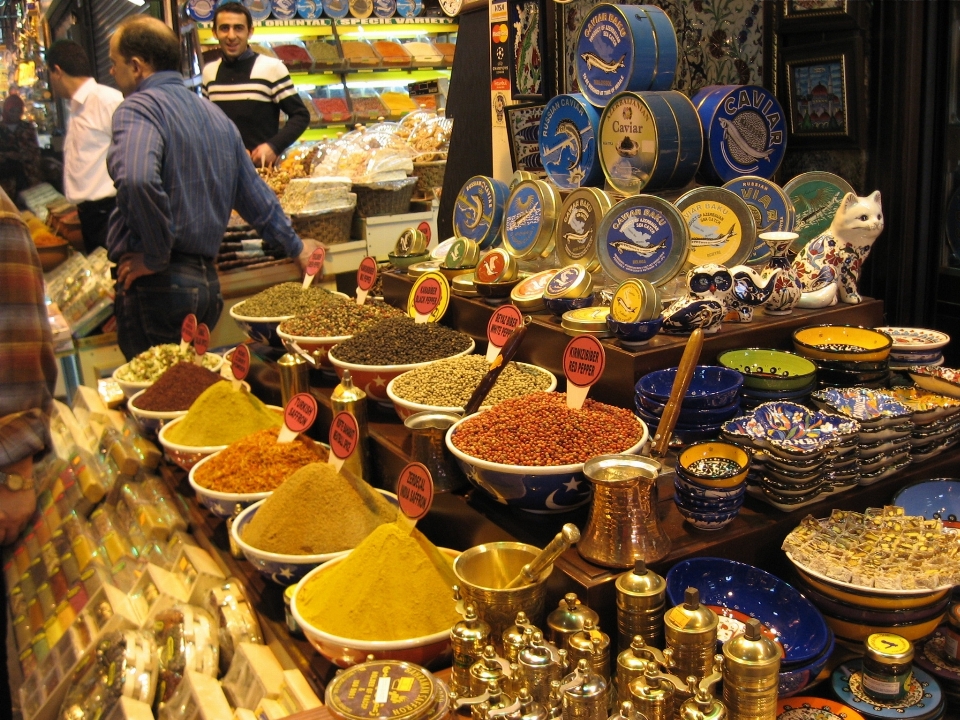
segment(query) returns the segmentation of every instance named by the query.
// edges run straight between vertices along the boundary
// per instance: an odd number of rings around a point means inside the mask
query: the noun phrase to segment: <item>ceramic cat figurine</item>
[[[880,192],[876,192],[866,197],[858,197],[851,192],[845,195],[828,230],[811,241],[800,251],[793,263],[792,268],[800,281],[803,292],[797,306],[804,308],[819,308],[831,306],[839,300],[855,305],[862,300],[857,290],[862,264],[870,253],[873,243],[884,228]]]
[[[668,307],[662,311],[663,323],[662,332],[675,334],[690,333],[697,328],[701,328],[705,334],[718,332],[727,309],[727,305],[733,284],[733,279],[729,270],[725,267],[715,264],[706,264],[691,269],[687,275],[688,294],[678,298]]]

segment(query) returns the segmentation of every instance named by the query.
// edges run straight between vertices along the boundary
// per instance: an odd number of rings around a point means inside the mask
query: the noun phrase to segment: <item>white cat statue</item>
[[[873,243],[884,228],[880,192],[876,191],[867,197],[858,197],[853,193],[846,193],[829,228],[822,234],[812,240],[802,249],[791,266],[800,281],[803,291],[797,307],[806,308],[822,308],[836,304],[838,300],[851,304],[858,304],[862,299],[857,290],[862,264],[870,253]]]

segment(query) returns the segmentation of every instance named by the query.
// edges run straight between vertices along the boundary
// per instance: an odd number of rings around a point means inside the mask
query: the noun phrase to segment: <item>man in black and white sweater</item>
[[[279,154],[297,140],[309,124],[309,112],[298,95],[285,65],[278,60],[255,53],[248,46],[253,30],[252,17],[249,10],[240,2],[227,2],[217,8],[214,18],[214,32],[220,44],[222,58],[204,66],[202,77],[202,94],[222,109],[238,128],[244,143],[256,165],[272,165]],[[281,109],[288,117],[285,127],[279,129],[279,118]]]

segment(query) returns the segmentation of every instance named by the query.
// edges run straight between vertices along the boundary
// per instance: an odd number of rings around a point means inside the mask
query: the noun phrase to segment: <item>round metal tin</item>
[[[673,91],[665,91],[660,94],[670,107],[673,113],[679,132],[679,147],[674,172],[670,182],[670,187],[681,188],[689,184],[694,178],[698,170],[702,155],[704,142],[703,131],[699,115],[695,107],[689,98],[681,92]]]
[[[554,272],[553,276],[546,284],[543,293],[544,299],[574,299],[586,297],[591,294],[593,287],[593,278],[583,265],[573,264]]]
[[[577,263],[583,264],[590,273],[600,268],[600,263],[597,251],[597,232],[602,219],[612,206],[613,202],[608,194],[598,188],[580,188],[570,193],[562,205],[560,212],[556,247],[558,260],[562,266]]]
[[[272,14],[275,19],[284,20],[289,20],[295,18],[297,13],[296,0],[272,0]]]
[[[540,157],[545,171],[555,184],[562,189],[572,190],[584,186],[596,186],[602,184],[603,173],[597,148],[597,135],[601,116],[582,94],[557,95],[547,102],[541,117],[539,136]]]
[[[476,267],[479,256],[479,248],[476,242],[467,238],[460,237],[451,245],[443,262],[443,266],[448,269],[458,269],[468,267]]]
[[[212,21],[216,5],[216,0],[187,0],[186,7],[186,13],[192,19],[199,22],[203,22]]]
[[[584,18],[579,30],[577,52],[575,59],[578,83],[585,97],[594,105],[602,108],[617,93],[629,90],[665,90],[672,85],[676,68],[678,51],[676,35],[668,17],[660,11],[653,20],[647,6],[600,4],[593,8]]]
[[[348,0],[324,0],[323,4],[324,8],[324,13],[329,17],[339,19],[346,17],[349,12],[349,7]]]
[[[623,323],[634,323],[652,319],[659,314],[659,294],[655,287],[649,281],[637,278],[631,278],[620,284],[614,292],[610,308],[610,315],[615,321]]]
[[[510,297],[512,301],[519,309],[530,312],[543,309],[545,305],[543,296],[547,283],[556,275],[556,270],[546,270],[535,274],[521,281],[511,292]]]
[[[456,236],[447,239],[441,242],[439,242],[437,246],[431,250],[431,259],[441,261],[446,258],[445,257],[451,245],[457,240]]]
[[[374,0],[373,10],[376,16],[382,18],[388,18],[393,17],[396,13],[396,0]]]
[[[505,183],[487,176],[474,176],[467,181],[461,189],[455,204],[453,222],[455,233],[458,237],[465,237],[478,243],[481,249],[486,249],[499,243],[502,218],[509,191]]]
[[[456,276],[451,282],[451,290],[454,295],[465,297],[480,297],[474,285],[475,273],[468,273]]]
[[[842,178],[834,174],[826,172],[815,171],[800,174],[785,184],[783,190],[793,205],[795,217],[792,231],[799,235],[793,246],[793,251],[799,251],[810,241],[825,231],[830,226],[846,192],[855,193],[852,187]]]
[[[625,92],[613,98],[604,110],[601,118],[599,137],[601,165],[605,176],[613,189],[625,195],[635,194],[649,185],[661,184],[672,176],[674,167],[667,162],[661,163],[661,144],[659,124],[651,107],[639,93]],[[672,161],[675,165],[678,142],[676,125],[674,121],[672,131],[667,131],[674,142]]]
[[[698,109],[705,137],[705,156],[698,176],[706,183],[720,184],[744,175],[753,175],[766,178],[772,177],[779,166],[786,148],[786,130],[784,113],[775,96],[763,87],[751,85],[729,85],[704,87],[692,100]]]
[[[303,19],[317,19],[322,15],[323,9],[323,5],[322,0],[297,0],[296,5],[298,16]]]
[[[397,0],[397,11],[402,17],[409,18],[415,17],[421,15],[423,10],[422,0]]]
[[[479,262],[475,275],[479,282],[487,283],[508,282],[516,279],[518,272],[518,266],[516,261],[506,249],[501,247],[490,250]]]
[[[525,180],[517,185],[510,194],[506,204],[501,232],[504,246],[516,260],[529,260],[553,249],[553,243],[557,226],[558,210],[561,204],[558,191],[551,184],[538,180]]]
[[[561,327],[564,334],[572,337],[576,337],[584,335],[588,335],[599,338],[613,337],[614,333],[608,329],[601,331],[576,330],[564,325],[561,322]]]
[[[754,176],[745,176],[726,183],[723,188],[729,190],[737,195],[746,203],[754,218],[757,237],[753,250],[747,262],[749,264],[759,264],[768,261],[773,255],[771,248],[759,238],[760,233],[790,231],[792,204],[790,200],[781,188],[770,180]]]
[[[349,11],[352,16],[359,19],[365,19],[369,17],[373,14],[373,0],[349,0]]]
[[[677,200],[676,205],[688,227],[690,245],[686,263],[691,267],[712,263],[729,268],[744,263],[754,250],[756,239],[756,228],[753,215],[744,201],[736,194],[728,190],[712,187],[699,187],[685,194]]]
[[[521,182],[525,180],[530,180],[539,179],[535,173],[524,170],[518,170],[511,176],[511,180],[509,186],[509,190],[511,191]]]
[[[386,720],[391,717],[400,720],[424,720],[436,705],[437,685],[430,673],[414,664],[396,660],[372,660],[341,671],[328,685],[325,695],[325,704],[333,715],[341,720]]]
[[[423,254],[427,251],[427,247],[428,241],[425,234],[417,228],[407,228],[399,236],[394,249],[394,254],[399,257],[406,257]]]
[[[568,329],[589,332],[608,332],[606,319],[610,311],[610,307],[600,306],[593,306],[570,310],[563,313],[561,320],[561,326]]]
[[[443,264],[442,260],[429,260],[408,266],[407,273],[410,277],[415,278],[432,271],[439,271]]]
[[[243,3],[251,13],[252,18],[255,22],[259,22],[269,18],[272,10],[272,0],[242,0]]]
[[[687,258],[689,246],[688,228],[681,214],[674,205],[658,197],[650,195],[639,195],[626,198],[615,205],[603,218],[598,234],[598,253],[602,267],[609,276],[620,281],[632,278],[642,278],[657,286],[667,283],[679,273]]]

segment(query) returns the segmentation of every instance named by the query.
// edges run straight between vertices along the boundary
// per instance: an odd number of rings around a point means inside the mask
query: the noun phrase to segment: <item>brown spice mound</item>
[[[193,363],[179,362],[164,372],[153,385],[146,389],[137,399],[135,405],[138,409],[157,412],[187,411],[195,400],[210,386],[223,379],[219,375]]]

